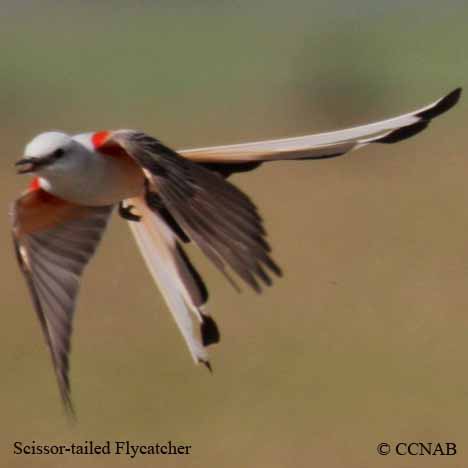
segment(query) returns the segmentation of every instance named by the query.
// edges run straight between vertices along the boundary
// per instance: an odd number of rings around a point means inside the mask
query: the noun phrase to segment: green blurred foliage
[[[456,86],[465,85],[468,72],[467,31],[468,7],[464,1],[262,1],[61,1],[0,1],[0,104],[3,156],[0,165],[5,226],[0,238],[3,253],[3,326],[0,331],[2,378],[0,458],[3,466],[124,466],[128,464],[178,466],[263,466],[390,467],[441,466],[436,457],[379,457],[374,450],[379,441],[418,440],[454,440],[461,451],[442,466],[464,466],[468,463],[463,444],[466,437],[468,299],[467,184],[468,167],[464,138],[467,108],[464,102],[415,139],[392,147],[375,146],[340,160],[277,164],[232,179],[253,197],[265,217],[276,256],[286,275],[261,296],[235,293],[194,248],[191,252],[211,287],[210,309],[222,327],[223,341],[212,349],[214,376],[193,365],[162,300],[151,281],[123,221],[116,218],[84,279],[73,336],[72,385],[80,423],[70,428],[61,411],[50,360],[11,249],[7,209],[26,182],[13,174],[12,164],[32,135],[51,128],[75,132],[106,128],[142,128],[176,148],[312,133],[378,119],[425,105]],[[12,455],[12,441],[68,442],[90,440],[102,441],[120,439],[144,443],[172,440],[193,444],[191,458],[47,457],[26,458]]]

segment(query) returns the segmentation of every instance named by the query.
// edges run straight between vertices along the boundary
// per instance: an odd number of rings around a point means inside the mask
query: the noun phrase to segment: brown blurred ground
[[[222,327],[222,343],[212,349],[213,377],[192,363],[166,307],[147,274],[124,222],[116,217],[95,260],[85,275],[75,324],[71,376],[79,423],[71,429],[62,414],[49,357],[11,249],[7,207],[27,181],[15,176],[11,165],[33,134],[56,127],[72,132],[109,127],[142,128],[177,148],[301,134],[356,124],[407,111],[428,103],[454,87],[465,84],[468,68],[466,21],[468,9],[462,2],[391,2],[378,1],[336,2],[207,2],[195,8],[190,2],[135,3],[47,2],[2,2],[0,121],[3,149],[1,164],[4,228],[0,234],[4,260],[1,268],[3,325],[0,332],[2,380],[0,465],[5,466],[123,466],[130,465],[254,467],[312,466],[339,467],[459,467],[467,465],[468,263],[468,160],[465,148],[467,108],[464,102],[413,140],[394,146],[373,146],[345,158],[325,161],[274,164],[233,180],[254,198],[264,215],[278,262],[283,266],[286,275],[260,297],[246,290],[239,296],[194,249],[193,254],[211,289],[210,309]],[[70,443],[91,440],[127,440],[146,444],[171,440],[194,445],[191,457],[22,457],[13,455],[12,442]],[[379,457],[375,451],[379,441],[456,441],[460,453],[454,457]]]

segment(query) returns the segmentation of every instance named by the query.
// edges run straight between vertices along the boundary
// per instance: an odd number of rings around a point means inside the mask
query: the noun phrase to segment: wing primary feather
[[[94,253],[112,210],[112,206],[102,207],[81,207],[64,201],[49,194],[42,193],[42,188],[26,193],[15,202],[12,215],[14,244],[20,268],[25,278],[51,357],[65,411],[73,422],[76,418],[71,398],[69,375],[69,358],[73,316],[79,287],[79,278],[84,268]],[[36,217],[39,211],[43,217]]]
[[[262,284],[271,285],[271,279],[262,268],[262,264],[275,274],[279,274],[280,270],[269,254],[271,249],[267,241],[263,222],[256,207],[247,195],[218,175],[197,164],[185,159],[159,141],[141,132],[122,131],[115,134],[114,138],[146,171],[148,179],[147,191],[157,192],[157,211],[163,206],[186,235],[196,243],[221,272],[226,273],[224,265],[228,266],[254,290],[260,293]]]

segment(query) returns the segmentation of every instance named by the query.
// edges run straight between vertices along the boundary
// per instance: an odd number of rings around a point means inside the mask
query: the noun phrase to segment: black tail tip
[[[386,144],[392,144],[409,138],[423,131],[429,124],[431,120],[448,111],[457,104],[461,96],[462,88],[460,87],[455,89],[425,110],[415,114],[420,120],[415,123],[395,129],[381,138],[374,140],[376,142]]]
[[[211,365],[209,361],[207,360],[201,360],[200,358],[199,362],[200,362],[209,370],[210,374],[213,374],[213,370]]]
[[[216,323],[212,317],[207,315],[202,315],[202,322],[200,328],[202,340],[203,345],[206,346],[220,342],[220,334],[219,329]]]
[[[446,96],[446,98],[452,101],[451,107],[452,106],[458,103],[458,102],[461,97],[463,89],[462,87],[458,87],[455,89]]]
[[[460,99],[462,92],[462,88],[458,87],[442,98],[432,107],[418,114],[418,116],[425,120],[430,120],[446,112],[456,105]]]

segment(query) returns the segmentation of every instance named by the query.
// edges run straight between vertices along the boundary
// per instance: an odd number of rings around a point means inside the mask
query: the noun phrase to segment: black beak
[[[17,174],[23,174],[33,172],[38,165],[38,161],[37,158],[23,158],[15,163],[16,167],[20,166],[21,167],[17,170]]]

